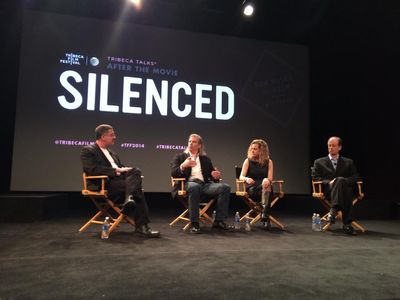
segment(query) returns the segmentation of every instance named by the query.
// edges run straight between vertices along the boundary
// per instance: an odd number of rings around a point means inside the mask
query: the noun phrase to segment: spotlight
[[[245,16],[249,16],[253,15],[254,10],[254,6],[251,2],[247,1],[244,1],[243,4],[243,13]]]
[[[140,9],[142,4],[142,1],[140,0],[128,0],[138,9]]]

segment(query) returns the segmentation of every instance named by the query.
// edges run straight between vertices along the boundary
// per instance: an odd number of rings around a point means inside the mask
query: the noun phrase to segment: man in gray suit
[[[148,207],[142,189],[141,169],[131,167],[127,167],[122,164],[117,154],[109,148],[117,140],[112,126],[105,124],[101,124],[95,128],[96,141],[93,145],[89,145],[82,148],[81,153],[81,160],[84,172],[88,175],[105,175],[109,177],[106,183],[106,188],[109,192],[110,199],[116,202],[123,202],[122,207],[122,211],[125,215],[134,209],[134,217],[136,228],[136,232],[146,237],[158,237],[160,233],[149,228],[148,223],[150,222],[148,214]],[[99,182],[93,181],[88,184],[89,189],[99,190]]]
[[[342,148],[342,140],[338,137],[334,136],[329,138],[327,145],[328,147],[328,156],[316,159],[314,163],[312,175],[313,180],[323,181],[322,185],[324,196],[330,201],[331,207],[328,217],[330,223],[334,224],[338,210],[342,210],[343,224],[343,229],[346,234],[354,234],[354,228],[350,225],[353,220],[352,213],[352,203],[354,191],[354,188],[359,177],[356,167],[353,161],[354,160],[338,155]]]

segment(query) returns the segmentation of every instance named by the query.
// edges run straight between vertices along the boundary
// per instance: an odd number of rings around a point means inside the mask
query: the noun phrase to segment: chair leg
[[[104,214],[103,213],[102,211],[98,211],[92,218],[79,229],[79,232],[81,232],[85,230],[92,224],[96,222],[98,217],[99,217]]]
[[[120,214],[116,220],[115,218],[115,220],[112,224],[109,229],[109,233],[111,233],[119,226],[120,222],[124,219],[124,215],[122,214]]]
[[[186,231],[189,227],[191,223],[190,221],[183,227],[183,231]]]
[[[201,203],[202,206],[203,204],[203,209],[202,207],[199,211],[199,216],[201,219],[203,221],[207,222],[211,224],[213,223],[213,219],[207,214],[208,209],[210,208],[214,201],[212,200],[208,201],[210,202],[205,203]]]
[[[358,223],[354,221],[351,223],[351,224],[362,232],[364,233],[366,231],[365,228]]]
[[[285,230],[283,229],[285,228],[283,224],[282,224],[276,219],[270,215],[269,218],[271,221],[273,223],[278,226],[281,230]]]
[[[204,222],[206,222],[212,224],[213,222],[212,216],[211,218],[207,213],[203,213],[201,216],[201,220]]]
[[[119,225],[121,221],[125,221],[135,227],[135,222],[131,218],[127,216],[122,213],[120,208],[114,204],[111,200],[107,198],[102,198],[103,203],[97,202],[95,198],[91,198],[95,205],[98,210],[98,212],[87,222],[79,229],[79,233],[85,231],[90,225],[95,224],[102,225],[105,220],[101,220],[102,217],[107,216],[111,219],[110,233],[114,231]]]
[[[182,213],[169,224],[171,226],[172,226],[178,222],[178,221],[183,220],[187,221],[190,219],[186,218],[186,215],[188,215],[188,209],[187,209]]]
[[[322,231],[325,231],[329,229],[331,224],[329,222],[322,227]]]
[[[328,219],[328,216],[330,212],[327,213],[320,219],[329,223],[325,224],[322,228],[322,231],[325,231],[329,229],[331,225],[331,224]],[[338,212],[335,218],[336,221],[341,221],[342,219],[342,215],[341,211],[338,211]]]
[[[365,228],[355,221],[352,221],[351,223],[353,227],[357,228],[360,231],[364,233],[366,231]],[[329,222],[323,226],[322,230],[325,231],[329,229],[331,225]],[[336,218],[336,220],[340,220],[342,219],[337,217],[339,216],[340,218],[340,216],[339,214]],[[326,221],[327,221],[327,219],[323,220]]]
[[[249,223],[252,225],[256,223],[260,220],[261,220],[261,213],[258,213],[256,217],[254,217],[252,221]]]
[[[328,218],[329,212],[325,214],[321,217],[321,220],[326,221],[328,221]]]
[[[129,217],[125,215],[124,214],[124,219],[125,221],[133,226],[135,226],[135,224],[134,220],[133,220]]]
[[[250,210],[239,219],[241,220],[239,221],[244,222],[247,216],[248,216],[251,221],[250,222],[251,226],[252,225],[259,221],[260,217],[260,213],[253,209]]]
[[[252,220],[253,218],[251,216],[252,213],[254,212],[252,208],[251,210],[250,210],[240,218],[240,220],[241,222],[245,220],[247,214]]]
[[[133,226],[135,226],[135,223],[133,219],[126,215],[122,213],[122,210],[118,207],[113,205],[111,206],[118,216],[117,220],[122,216],[121,220],[118,223],[118,224],[123,220],[128,223],[132,225]]]
[[[245,220],[247,214],[251,219],[250,224],[253,225],[258,222],[262,219],[263,208],[262,206],[261,208],[259,203],[254,201],[247,196],[243,196],[245,197],[241,197],[244,201],[250,208],[250,209],[245,215],[244,214],[240,220],[241,221]],[[284,230],[285,226],[276,219],[270,215],[269,218],[272,223],[273,223],[282,230]],[[270,208],[272,208],[277,202],[277,201],[282,198],[274,194],[274,198],[271,202]]]
[[[199,217],[200,221],[205,222],[212,224],[213,220],[212,219],[207,213],[208,210],[214,202],[215,201],[211,200],[208,202],[199,204],[203,207],[199,209]],[[191,223],[190,219],[187,217],[189,214],[189,210],[187,209],[182,213],[168,225],[172,226],[181,220],[185,221],[188,223],[182,228],[185,232],[189,227]]]

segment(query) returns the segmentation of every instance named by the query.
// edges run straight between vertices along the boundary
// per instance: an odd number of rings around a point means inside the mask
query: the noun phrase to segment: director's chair
[[[312,185],[313,191],[312,195],[315,199],[319,200],[326,209],[327,213],[322,216],[321,220],[328,222],[323,227],[323,231],[328,230],[331,224],[328,219],[329,212],[331,207],[329,201],[325,196],[322,191],[322,181],[318,181],[312,180]],[[360,201],[364,198],[364,194],[362,190],[363,182],[361,181],[357,181],[357,186],[353,200],[352,205],[354,206]],[[362,232],[366,231],[364,227],[355,221],[352,221],[351,225]],[[339,210],[335,220],[342,220],[342,212]]]
[[[108,216],[110,221],[110,226],[109,230],[110,234],[117,228],[122,221],[124,221],[133,226],[135,226],[134,222],[131,218],[126,215],[122,213],[120,207],[111,200],[108,196],[108,192],[105,188],[105,183],[109,176],[100,175],[96,176],[88,176],[83,172],[83,186],[82,195],[92,200],[98,210],[98,212],[78,230],[83,233],[90,225],[95,224],[102,225],[105,217]],[[101,188],[99,191],[95,191],[88,189],[88,180],[97,180],[101,181]]]
[[[254,224],[261,220],[262,216],[263,208],[262,203],[252,200],[246,190],[246,182],[239,179],[241,172],[242,168],[235,165],[236,179],[236,196],[242,199],[249,206],[250,210],[246,214],[241,217],[240,221],[243,221],[248,215],[250,219],[250,224]],[[273,187],[271,193],[272,191],[271,209],[284,195],[283,186],[284,180],[272,180],[272,186],[276,186],[276,193]],[[286,227],[281,223],[274,217],[270,214],[268,219],[283,231]]]
[[[183,228],[184,231],[188,229],[190,225],[189,213],[188,202],[188,197],[187,192],[185,188],[185,178],[177,178],[171,177],[171,182],[172,188],[176,187],[178,188],[176,194],[175,198],[177,198],[181,203],[184,206],[185,210],[168,225],[173,226],[178,222],[181,221],[187,222]],[[200,205],[199,212],[199,220],[204,223],[213,224],[213,219],[209,216],[207,212],[215,201],[215,199],[203,199],[199,204]]]

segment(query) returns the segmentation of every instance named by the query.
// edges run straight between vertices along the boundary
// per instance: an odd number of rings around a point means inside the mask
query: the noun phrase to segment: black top
[[[248,170],[246,176],[251,178],[256,182],[255,185],[261,185],[264,178],[268,178],[269,160],[268,160],[266,164],[261,165],[261,164],[255,161],[253,161],[249,159],[249,165]]]

